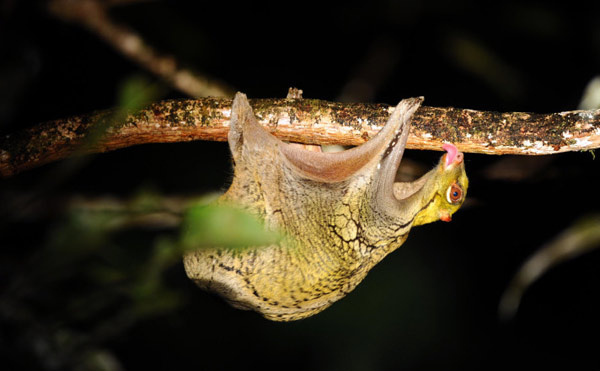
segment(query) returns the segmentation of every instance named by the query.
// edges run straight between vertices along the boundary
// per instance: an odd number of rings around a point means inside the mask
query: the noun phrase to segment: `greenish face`
[[[444,155],[436,168],[432,172],[431,177],[427,183],[426,187],[428,188],[427,197],[422,200],[423,206],[428,205],[427,207],[417,214],[413,225],[420,225],[430,223],[439,220],[450,222],[452,216],[461,206],[465,199],[468,186],[468,179],[465,172],[465,168],[462,153],[457,153],[451,161],[447,161],[448,154]]]

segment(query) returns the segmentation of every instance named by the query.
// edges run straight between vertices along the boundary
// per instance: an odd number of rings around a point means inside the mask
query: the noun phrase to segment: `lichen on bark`
[[[0,141],[0,175],[7,177],[25,170],[73,155],[102,152],[145,143],[160,143],[199,140],[225,141],[228,133],[231,100],[225,98],[172,99],[155,103],[135,112],[123,112],[116,110],[99,111],[86,115],[46,122],[22,131],[4,136]],[[434,150],[440,150],[444,143],[454,143],[460,151],[470,153],[535,155],[595,149],[600,147],[600,110],[574,111],[545,114],[514,112],[499,112],[422,106],[414,115],[407,148]],[[281,99],[258,99],[250,101],[259,122],[277,137],[287,141],[316,145],[358,145],[373,137],[385,123],[393,108],[384,104],[341,103],[312,99],[285,98]]]

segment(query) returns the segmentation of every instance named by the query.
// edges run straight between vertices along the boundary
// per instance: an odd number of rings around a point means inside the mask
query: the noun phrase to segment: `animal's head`
[[[421,200],[422,205],[422,209],[417,215],[415,219],[414,225],[420,225],[440,220],[447,222],[451,221],[452,215],[460,208],[464,201],[466,196],[468,185],[468,179],[465,172],[464,155],[453,145],[448,143],[443,146],[447,153],[442,156],[438,165],[426,175],[427,179],[423,187],[430,191],[422,193],[430,196],[426,199]]]

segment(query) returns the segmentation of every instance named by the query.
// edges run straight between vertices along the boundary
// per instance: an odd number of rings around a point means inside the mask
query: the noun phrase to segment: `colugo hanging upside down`
[[[401,183],[393,182],[403,154],[409,130],[411,117],[422,102],[422,98],[412,98],[401,101],[391,115],[388,122],[376,136],[360,146],[337,153],[313,152],[282,142],[264,130],[258,123],[244,94],[238,93],[233,102],[228,140],[234,163],[234,177],[230,189],[215,202],[239,205],[263,220],[266,228],[282,231],[285,237],[278,244],[235,250],[224,248],[203,248],[187,253],[184,259],[186,274],[202,288],[218,293],[236,308],[255,310],[270,320],[285,321],[301,319],[320,312],[352,291],[375,265],[405,241],[412,227],[439,220],[450,221],[452,214],[463,204],[468,185],[462,154],[451,144],[444,145],[445,153],[436,167],[414,182]]]

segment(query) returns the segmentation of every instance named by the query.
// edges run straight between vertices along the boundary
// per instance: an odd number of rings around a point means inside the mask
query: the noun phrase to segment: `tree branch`
[[[34,127],[0,139],[0,175],[7,177],[25,170],[74,155],[109,151],[139,144],[202,140],[225,141],[228,133],[231,99],[204,98],[195,100],[169,100],[153,104],[137,112],[125,113],[110,110],[40,124]],[[465,109],[428,107],[423,105],[414,115],[407,147],[415,149],[440,150],[444,142],[454,143],[462,152],[493,154],[513,154],[536,155],[596,149],[600,147],[600,110],[574,111],[547,114],[490,112]],[[309,99],[258,99],[250,101],[259,122],[275,135],[283,140],[316,145],[327,144],[358,145],[373,137],[383,126],[394,107],[382,104],[347,104]]]
[[[95,0],[51,0],[48,4],[48,8],[52,14],[65,21],[77,22],[101,38],[117,50],[149,71],[160,77],[176,89],[192,97],[221,96],[230,97],[235,93],[223,83],[206,78],[193,71],[178,66],[176,60],[173,56],[161,54],[145,42],[141,36],[130,29],[114,22],[109,16],[107,7],[116,4]]]

